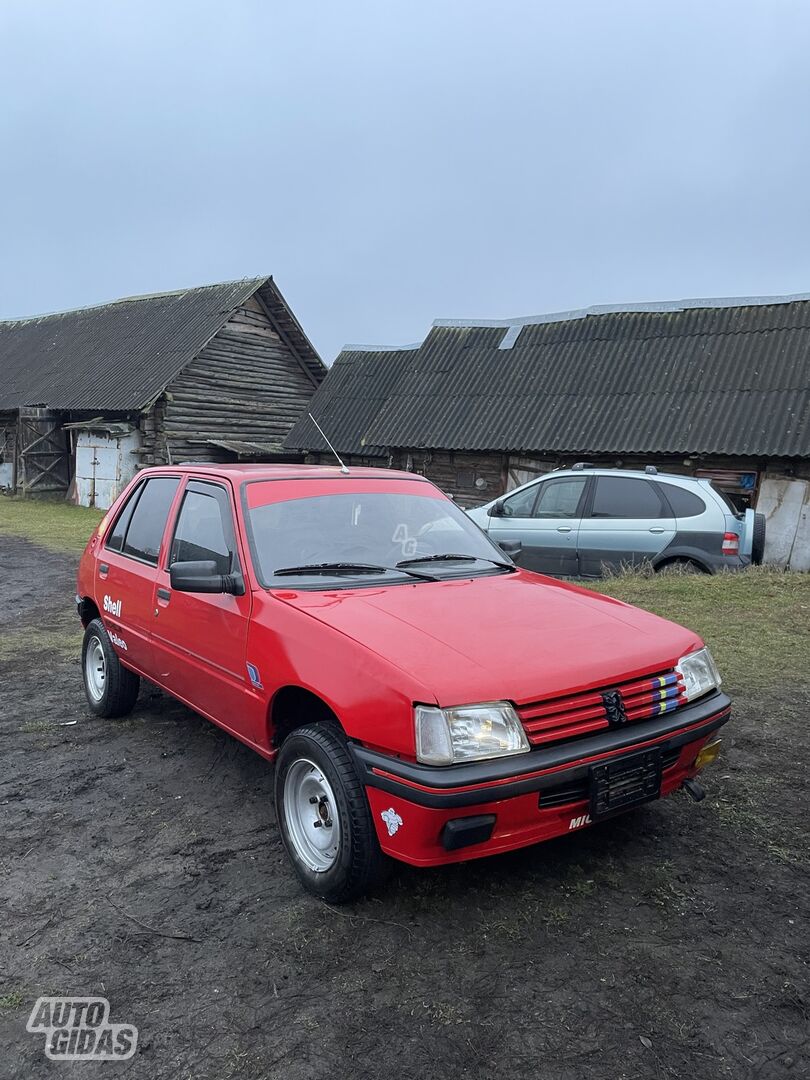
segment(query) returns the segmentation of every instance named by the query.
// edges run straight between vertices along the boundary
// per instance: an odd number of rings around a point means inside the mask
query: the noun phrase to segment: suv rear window
[[[673,484],[661,483],[659,485],[674,514],[678,518],[694,517],[706,512],[706,503],[697,495]]]
[[[118,518],[106,546],[112,549],[153,564],[157,563],[158,555],[170,508],[179,483],[179,477],[154,477],[149,479],[133,493]]]
[[[672,516],[663,505],[660,497],[652,485],[646,480],[627,477],[597,476],[596,485],[590,517],[604,519],[653,519]]]

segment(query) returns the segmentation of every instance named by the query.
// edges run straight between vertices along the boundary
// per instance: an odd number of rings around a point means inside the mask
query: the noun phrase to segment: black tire
[[[751,557],[753,565],[761,565],[764,557],[766,525],[766,519],[763,514],[755,513],[752,535],[752,550]]]
[[[82,648],[82,675],[85,692],[90,709],[97,715],[106,718],[120,717],[131,713],[138,695],[140,678],[122,665],[110,642],[107,632],[101,620],[97,617],[89,623],[85,630]],[[99,687],[98,683],[92,684],[88,669],[95,649],[98,656],[98,648],[103,658],[103,686]]]
[[[307,725],[292,731],[283,742],[277,759],[275,773],[275,801],[277,818],[284,846],[301,882],[310,893],[332,904],[342,904],[360,897],[383,877],[389,861],[381,851],[365,792],[347,748],[345,736],[335,724],[326,722]],[[334,796],[335,811],[327,820],[335,819],[337,852],[330,868],[315,871],[304,862],[293,839],[285,808],[285,791],[291,769],[302,761],[314,764],[327,780]],[[319,808],[313,808],[313,821]]]

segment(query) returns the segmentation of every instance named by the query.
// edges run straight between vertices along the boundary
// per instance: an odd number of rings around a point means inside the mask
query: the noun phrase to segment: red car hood
[[[527,702],[573,690],[606,685],[666,668],[702,643],[697,635],[673,623],[613,599],[561,582],[523,571],[512,574],[442,582],[316,592],[282,592],[276,596],[369,649],[407,673],[425,687],[425,698],[445,706],[499,699]]]

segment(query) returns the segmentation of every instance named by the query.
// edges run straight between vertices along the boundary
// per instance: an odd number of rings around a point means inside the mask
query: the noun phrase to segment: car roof
[[[229,463],[220,464],[185,462],[177,464],[149,467],[140,471],[138,475],[149,475],[206,474],[230,478],[235,484],[244,481],[291,479],[328,479],[343,480],[347,478],[362,479],[403,479],[426,483],[431,483],[424,476],[410,472],[372,467],[349,467],[347,472],[336,466],[293,464]]]

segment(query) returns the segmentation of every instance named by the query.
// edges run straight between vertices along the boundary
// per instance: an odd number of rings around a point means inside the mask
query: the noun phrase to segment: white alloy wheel
[[[290,767],[285,778],[283,795],[284,811],[290,841],[302,863],[315,873],[323,873],[329,870],[337,859],[340,843],[340,824],[337,805],[329,782],[320,768],[310,760],[299,757]]]
[[[93,637],[88,644],[85,657],[85,678],[88,691],[95,702],[101,701],[103,696],[106,682],[106,660],[101,641],[97,637]]]

